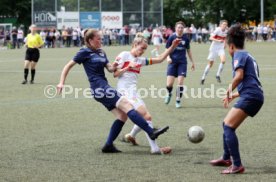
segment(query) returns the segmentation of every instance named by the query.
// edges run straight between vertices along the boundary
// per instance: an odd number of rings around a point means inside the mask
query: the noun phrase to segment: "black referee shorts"
[[[40,54],[39,49],[35,48],[27,48],[25,58],[25,60],[31,61],[38,62],[39,58],[40,58]]]

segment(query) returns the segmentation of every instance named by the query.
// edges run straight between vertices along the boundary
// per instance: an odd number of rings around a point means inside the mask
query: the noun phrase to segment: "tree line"
[[[256,20],[258,24],[260,20],[260,0],[194,0],[163,0],[164,4],[164,24],[167,25],[173,26],[176,21],[183,20],[188,26],[192,23],[196,26],[203,26],[210,22],[213,23],[218,23],[222,19],[227,19],[230,23],[237,22],[247,23],[250,19],[252,21]],[[16,18],[16,26],[21,24],[26,25],[31,25],[31,0],[1,0],[0,13],[0,20],[6,17],[12,17]],[[276,0],[264,0],[264,16],[265,20],[273,20],[276,13]],[[77,0],[62,0],[68,2],[73,1],[75,2]]]

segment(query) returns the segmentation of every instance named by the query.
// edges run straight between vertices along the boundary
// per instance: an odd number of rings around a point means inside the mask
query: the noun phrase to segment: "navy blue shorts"
[[[91,89],[92,95],[96,101],[97,101],[104,105],[109,112],[115,108],[116,108],[116,104],[121,97],[121,94],[115,89],[108,85],[103,88],[101,88]]]
[[[187,73],[187,64],[183,63],[185,64],[181,63],[170,63],[172,64],[168,64],[167,71],[167,76],[173,76],[175,77],[182,76],[186,77]]]
[[[247,114],[252,117],[253,117],[258,113],[261,108],[263,104],[263,101],[261,101],[250,99],[243,98],[241,97],[234,105],[235,108],[238,108],[242,110]]]

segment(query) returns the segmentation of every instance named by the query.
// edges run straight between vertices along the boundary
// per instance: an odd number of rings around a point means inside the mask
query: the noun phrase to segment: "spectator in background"
[[[129,34],[130,30],[128,26],[126,24],[124,28],[125,30],[125,45],[129,45]]]
[[[46,41],[46,34],[44,30],[43,29],[40,31],[40,35],[41,37],[43,42],[45,43]]]
[[[202,42],[202,30],[200,26],[197,31],[197,42],[200,43]]]
[[[129,41],[132,45],[132,43],[135,37],[137,32],[136,30],[137,29],[133,27],[130,29],[129,36]]]
[[[17,47],[18,49],[22,47],[24,38],[24,33],[21,27],[19,27],[17,35]]]
[[[257,27],[255,25],[252,31],[253,38],[254,42],[255,40],[256,42],[258,35]]]
[[[202,29],[202,41],[205,43],[209,42],[208,41],[208,34],[209,34],[208,30],[204,27]]]
[[[268,26],[264,26],[263,28],[262,37],[263,35],[263,40],[266,41],[267,41],[268,35],[268,28],[269,24]]]
[[[11,44],[11,35],[9,30],[6,30],[5,35],[5,40],[4,45],[7,46],[8,49],[11,49],[12,45]]]
[[[64,28],[62,31],[62,36],[61,34],[62,38],[62,42],[64,48],[66,45],[68,33],[66,29]]]
[[[15,49],[17,46],[17,36],[18,32],[16,28],[17,27],[13,27],[11,34],[12,34],[12,49]]]
[[[0,29],[0,45],[1,47],[4,46],[5,36],[4,30],[2,29]]]
[[[125,45],[125,35],[126,33],[124,28],[121,28],[119,32],[120,41],[120,45]]]
[[[73,29],[71,28],[67,28],[67,34],[66,47],[71,47],[72,37]]]
[[[191,41],[196,42],[197,40],[196,41],[196,36],[197,30],[193,24],[191,24],[191,26],[189,30],[190,30],[191,36]]]
[[[74,29],[72,33],[72,36],[74,47],[77,47],[78,45],[78,34],[77,29]]]
[[[55,43],[58,48],[60,48],[61,44],[61,36],[59,30],[55,30],[54,34],[55,36],[56,42]]]
[[[145,28],[143,32],[143,36],[147,39],[148,43],[150,43],[150,37],[151,35],[147,28]]]
[[[274,22],[273,35],[273,39],[275,42],[276,38],[276,16]]]
[[[263,26],[259,24],[257,28],[257,35],[258,33],[257,38],[257,42],[263,41],[262,40]]]

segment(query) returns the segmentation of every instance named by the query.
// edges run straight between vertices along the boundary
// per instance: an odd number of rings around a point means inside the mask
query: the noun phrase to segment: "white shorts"
[[[136,91],[125,91],[119,90],[119,91],[123,96],[123,97],[128,99],[129,102],[133,105],[134,109],[136,109],[140,107],[141,106],[145,106],[145,105],[144,101],[140,98]]]
[[[226,55],[225,54],[225,50],[223,49],[219,49],[215,50],[210,50],[209,52],[209,56],[208,54],[207,60],[212,61],[214,61],[217,57],[222,56]]]

